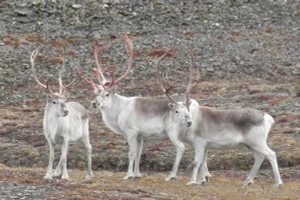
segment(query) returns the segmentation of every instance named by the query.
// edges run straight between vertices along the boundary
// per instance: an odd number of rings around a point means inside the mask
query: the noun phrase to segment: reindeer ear
[[[187,105],[185,106],[189,107],[192,101],[190,100],[192,99],[188,99],[186,103]]]
[[[46,101],[47,103],[51,102],[52,99],[50,95],[48,94],[46,94]]]
[[[172,109],[176,108],[175,107],[175,104],[173,103],[168,103],[168,106]]]
[[[114,85],[108,90],[112,92],[113,95],[117,89],[117,85]]]

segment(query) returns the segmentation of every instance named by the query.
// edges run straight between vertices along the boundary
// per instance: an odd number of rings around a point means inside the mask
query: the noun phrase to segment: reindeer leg
[[[90,143],[89,134],[88,119],[87,119],[83,121],[83,135],[80,139],[81,144],[83,145],[86,151],[87,159],[87,166],[88,174],[85,178],[85,179],[90,180],[94,177],[92,170],[92,147]]]
[[[195,148],[195,154],[194,163],[193,172],[192,176],[190,180],[187,184],[188,185],[197,184],[197,176],[199,169],[200,166],[203,165],[203,161],[205,154],[204,156],[205,152],[205,149],[203,147],[204,145],[198,143],[196,147]]]
[[[53,165],[55,153],[55,149],[54,148],[55,144],[51,142],[51,141],[47,136],[46,138],[48,142],[49,148],[49,161],[46,175],[44,176],[44,180],[52,180],[53,172]]]
[[[127,138],[129,146],[129,156],[128,154],[129,159],[129,163],[128,170],[126,176],[122,179],[125,179],[134,178],[133,167],[134,162],[138,154],[138,141],[137,137],[135,133],[128,134],[129,136]]]
[[[277,158],[275,152],[273,151],[267,146],[266,141],[262,141],[264,142],[260,145],[258,147],[257,143],[256,146],[252,147],[251,148],[255,151],[261,154],[266,157],[269,161],[272,167],[274,175],[275,183],[274,187],[280,187],[283,183],[281,179],[281,178],[278,167]],[[251,170],[250,174],[246,181],[245,181],[247,185],[247,181],[249,178],[249,180],[253,179],[256,174],[258,170],[259,169],[254,168],[253,171]],[[257,161],[257,166],[255,166],[256,163],[253,165],[258,168],[259,168],[262,162],[261,160]],[[259,158],[262,159],[262,158],[263,157]],[[244,185],[245,187],[245,182]]]
[[[55,172],[55,175],[59,176],[61,173],[61,168],[63,168],[62,177],[60,178],[68,180],[67,179],[69,178],[67,170],[67,158],[68,144],[69,140],[68,138],[64,138],[61,146],[61,157],[58,165]]]
[[[94,177],[92,170],[92,147],[89,141],[89,139],[88,139],[84,136],[83,137],[80,141],[84,147],[86,151],[87,159],[87,168],[88,174],[85,178],[85,179],[90,180]]]
[[[251,169],[251,170],[247,178],[243,184],[243,187],[246,187],[254,182],[254,179],[261,165],[264,160],[265,156],[264,156],[261,154],[257,152],[252,149],[250,149],[252,152],[255,159],[255,162]]]
[[[63,159],[62,156],[63,158],[62,151],[63,153],[62,147],[63,149],[63,145],[62,143],[61,150],[61,156],[58,164],[53,174],[53,176],[57,177],[61,175],[61,171],[63,163]]]
[[[206,149],[205,154],[202,162],[203,164],[201,166],[200,170],[200,174],[199,183],[202,184],[206,182],[209,182],[210,180],[211,175],[210,174],[207,167],[207,161],[206,163],[207,157],[207,151]]]
[[[138,153],[135,160],[134,176],[136,178],[142,177],[141,176],[140,172],[139,167],[141,156],[143,144],[143,140],[139,140],[138,138],[137,145],[137,151]]]
[[[178,169],[180,162],[182,158],[183,154],[185,150],[185,148],[184,144],[177,139],[179,137],[176,135],[168,134],[171,141],[175,147],[176,149],[176,157],[173,165],[172,170],[169,175],[165,180],[165,181],[169,181],[177,177]]]

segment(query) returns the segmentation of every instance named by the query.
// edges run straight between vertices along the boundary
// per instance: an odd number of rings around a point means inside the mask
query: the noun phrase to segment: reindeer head
[[[71,86],[76,80],[76,78],[70,83],[68,85],[64,85],[62,81],[62,75],[65,69],[65,48],[63,51],[63,55],[58,55],[62,61],[62,66],[60,71],[58,80],[59,84],[59,92],[53,92],[49,87],[49,81],[47,81],[45,85],[39,81],[37,77],[35,66],[35,62],[37,57],[39,53],[42,48],[42,46],[40,46],[32,52],[30,59],[33,75],[37,83],[48,91],[46,111],[51,113],[57,117],[64,117],[68,115],[69,111],[65,103],[66,100],[67,88]]]
[[[171,115],[175,123],[184,124],[188,127],[192,125],[192,121],[191,116],[189,110],[190,103],[191,101],[189,97],[189,94],[191,90],[195,85],[193,85],[191,80],[191,76],[190,75],[190,80],[186,90],[185,99],[183,102],[178,101],[177,103],[169,94],[169,92],[177,86],[169,82],[168,83],[164,82],[162,75],[160,71],[159,66],[161,61],[165,56],[168,52],[167,50],[164,55],[163,55],[159,58],[154,60],[154,61],[156,65],[157,75],[157,79],[160,85],[162,90],[171,102],[170,101],[169,106],[171,110]]]
[[[85,81],[89,83],[93,92],[94,99],[90,102],[94,108],[101,107],[99,108],[107,107],[113,105],[113,103],[115,95],[115,91],[117,84],[121,81],[129,74],[132,67],[133,61],[133,44],[126,34],[122,34],[121,33],[120,38],[124,40],[127,46],[129,53],[129,63],[126,72],[120,77],[116,79],[115,75],[116,67],[117,69],[116,64],[111,68],[107,67],[106,69],[103,69],[100,65],[98,57],[99,54],[104,51],[109,47],[107,46],[102,46],[99,50],[98,47],[98,41],[96,41],[93,45],[93,51],[95,59],[96,65],[97,66],[94,70],[94,75],[97,80],[100,84],[95,84],[92,79],[87,79],[85,78],[81,75],[80,77],[84,79]],[[111,76],[111,80],[109,81],[105,78],[104,73],[106,73],[110,75]]]
[[[171,120],[177,124],[183,124],[187,126],[188,127],[192,125],[192,120],[189,112],[186,106],[183,102],[177,102],[173,103],[169,103],[170,110],[171,114],[173,120]]]
[[[69,111],[65,103],[65,99],[57,98],[50,98],[52,99],[48,99],[46,109],[54,115],[54,116],[59,117],[64,117],[68,115],[69,113]]]

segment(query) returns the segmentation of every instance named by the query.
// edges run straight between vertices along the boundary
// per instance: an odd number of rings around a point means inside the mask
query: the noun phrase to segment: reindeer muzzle
[[[100,104],[96,101],[92,101],[91,104],[93,108],[96,108],[100,106]]]
[[[66,117],[68,115],[69,111],[68,110],[64,110],[63,113],[63,117]]]
[[[188,121],[187,123],[187,127],[190,127],[192,125],[192,121]]]

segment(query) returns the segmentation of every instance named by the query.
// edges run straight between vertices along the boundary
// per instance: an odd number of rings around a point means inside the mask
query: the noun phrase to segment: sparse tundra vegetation
[[[300,86],[299,3],[293,0],[281,1],[220,1],[212,3],[208,1],[178,2],[167,1],[131,2],[115,0],[103,1],[89,1],[84,5],[77,1],[12,1],[0,1],[0,89],[0,199],[185,199],[297,199],[300,188]],[[97,59],[103,68],[117,65],[115,72],[104,70],[104,75],[117,79],[126,73],[115,90],[119,95],[126,96],[145,97],[157,100],[168,99],[157,81],[156,63],[151,62],[158,57],[165,56],[164,61],[160,65],[170,83],[181,86],[172,89],[171,98],[183,100],[180,96],[185,94],[189,79],[190,54],[194,56],[193,68],[200,71],[198,82],[189,93],[189,98],[197,101],[202,112],[210,113],[207,107],[219,110],[232,110],[244,108],[252,108],[269,114],[274,120],[264,148],[268,147],[273,150],[265,154],[271,160],[271,164],[254,153],[255,161],[252,155],[252,150],[257,148],[250,145],[236,149],[218,150],[208,149],[207,155],[202,151],[201,156],[206,159],[209,172],[204,172],[199,181],[210,180],[202,184],[185,185],[188,183],[198,183],[197,168],[194,148],[186,144],[183,152],[177,145],[177,151],[182,153],[182,159],[176,159],[175,166],[172,170],[176,156],[176,146],[168,139],[164,141],[144,140],[142,151],[133,158],[129,158],[130,145],[128,140],[112,131],[103,120],[101,112],[91,106],[90,102],[94,97],[85,81],[78,77],[76,81],[68,87],[66,95],[64,85],[73,81],[75,72],[83,73],[87,78],[93,76],[92,69],[96,67],[93,51],[93,44],[97,39],[101,45],[107,46]],[[79,109],[84,116],[88,110],[89,122],[89,139],[81,145],[76,142],[69,142],[67,156],[60,158],[61,148],[55,147],[56,156],[53,164],[63,168],[62,177],[46,175],[49,162],[49,145],[43,131],[43,121],[48,89],[61,93],[68,97],[67,102],[78,101],[84,108]],[[30,60],[31,53],[39,46],[43,46],[43,53],[39,54],[34,65],[39,81],[46,87],[46,91],[36,81],[32,71]],[[57,78],[64,61],[69,67],[64,70],[62,84],[57,84]],[[130,44],[120,38],[120,33],[125,33],[133,43],[134,47],[130,52]],[[52,50],[65,48],[66,59]],[[127,73],[129,51],[132,55],[132,66]],[[224,119],[221,114],[214,117],[216,124]],[[255,113],[256,119],[251,118],[253,124],[259,124],[260,119]],[[272,151],[276,154],[279,174],[274,159]],[[192,124],[197,122],[195,116],[191,115]],[[273,187],[274,181],[277,186],[281,185],[281,178],[283,183],[281,188]],[[124,179],[135,175],[142,178]],[[91,151],[89,142],[92,148],[92,157],[88,158]],[[239,130],[247,130],[237,124]],[[244,189],[242,184],[247,185],[254,182]],[[206,171],[200,167],[200,171]],[[60,174],[59,168],[56,174]]]

